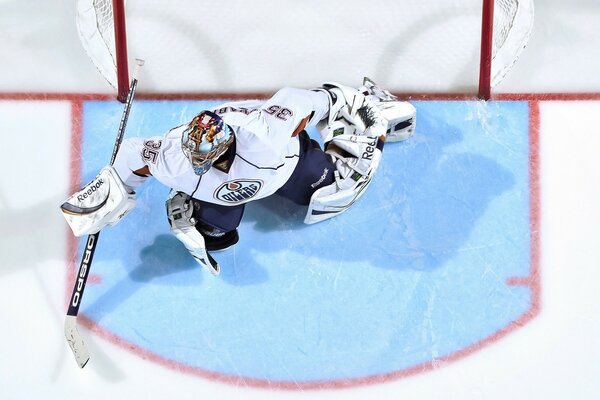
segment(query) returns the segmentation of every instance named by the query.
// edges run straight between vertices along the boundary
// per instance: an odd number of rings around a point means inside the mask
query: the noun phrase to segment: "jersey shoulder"
[[[186,126],[182,125],[172,129],[164,135],[151,137],[144,139],[143,143],[143,147],[141,151],[142,157],[154,176],[174,176],[187,174],[191,168],[181,149],[181,139],[182,133]]]

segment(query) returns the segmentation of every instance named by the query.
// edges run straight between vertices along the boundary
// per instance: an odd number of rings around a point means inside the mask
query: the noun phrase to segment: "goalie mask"
[[[184,130],[182,138],[182,149],[185,156],[191,163],[195,173],[201,175],[207,172],[215,160],[225,153],[231,144],[233,143],[234,137],[230,127],[224,123],[220,116],[210,111],[203,111],[192,119],[187,128]]]

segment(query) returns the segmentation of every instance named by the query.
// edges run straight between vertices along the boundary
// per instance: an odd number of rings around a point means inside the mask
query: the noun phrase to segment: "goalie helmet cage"
[[[227,3],[204,3],[205,15],[190,12],[186,14],[186,7],[199,7],[193,0],[179,0],[173,3],[156,3],[155,16],[149,16],[149,10],[152,6],[151,2],[145,0],[143,8],[135,9],[136,0],[128,0],[134,6],[131,15],[125,16],[125,0],[77,0],[77,22],[80,39],[87,53],[103,76],[117,91],[117,96],[120,101],[125,100],[129,85],[128,68],[128,43],[126,35],[126,20],[137,17],[155,20],[154,25],[142,24],[144,32],[136,32],[138,25],[129,33],[145,37],[152,34],[161,35],[156,27],[167,22],[158,20],[168,13],[176,9],[183,9],[171,23],[178,28],[196,25],[201,28],[206,26],[206,18],[215,19],[232,17],[228,10],[221,11],[220,7],[239,7],[244,5],[238,1]],[[533,24],[533,0],[441,0],[436,0],[426,5],[435,10],[428,12],[439,13],[435,18],[425,19],[422,25],[433,26],[446,24],[449,18],[462,18],[451,13],[459,14],[462,4],[469,3],[473,9],[480,6],[479,13],[476,17],[480,22],[480,40],[478,48],[479,59],[461,63],[468,64],[478,64],[479,83],[478,88],[474,84],[466,90],[471,93],[478,90],[478,96],[483,99],[491,99],[491,89],[501,81],[516,61],[529,39]],[[206,68],[214,74],[219,75],[221,79],[212,79],[211,83],[217,82],[217,92],[225,92],[233,86],[237,89],[239,85],[232,84],[232,74],[224,77],[227,65],[224,54],[237,52],[219,45],[228,43],[222,30],[216,33],[216,39],[212,40],[206,32],[199,29],[193,34],[185,33],[177,40],[167,40],[165,48],[169,53],[162,52],[157,61],[180,58],[175,67],[163,69],[154,81],[162,81],[166,75],[178,75],[178,71],[174,73],[173,69],[177,70],[195,62],[200,65],[206,58],[216,58],[214,65]],[[393,59],[395,50],[402,48],[403,44],[384,45],[383,40],[371,39],[370,48],[356,50],[362,57],[354,59],[357,63],[354,68],[343,68],[351,71],[355,81],[357,74],[371,75],[374,68],[359,67],[358,63],[372,55],[373,43],[377,43],[387,59]],[[375,31],[389,30],[390,23],[385,21],[394,15],[380,16],[382,23],[371,31],[355,21],[346,21],[352,19],[353,15],[332,16],[326,23],[330,26],[336,22],[335,31],[346,29],[361,30],[359,34],[366,38]],[[409,26],[411,17],[407,17],[408,3],[418,3],[420,8],[424,7],[423,3],[413,0],[404,0],[400,2],[392,0],[388,4],[401,4],[401,9],[390,10],[392,15],[395,11],[402,12],[403,20],[408,22],[395,23],[399,26]],[[240,31],[238,37],[248,36],[258,27],[266,24],[252,25],[244,20],[244,14],[238,24],[228,23],[227,26]],[[174,55],[177,45],[186,40],[192,43],[188,46],[193,49],[204,45],[203,60],[190,60],[192,51],[182,48],[179,55]],[[319,17],[304,11],[311,8],[306,5],[304,9],[295,9],[289,13],[294,19],[296,14],[305,13],[295,18],[307,20]],[[414,61],[419,68],[440,58],[434,49],[423,61]],[[259,61],[247,60],[247,65],[255,65],[259,68],[271,68],[277,63],[269,65],[259,58]],[[406,71],[405,65],[399,74],[403,75],[402,79],[409,82],[417,82]],[[411,30],[405,29],[394,39],[398,41],[411,36]],[[147,59],[149,65],[145,73],[152,71],[152,57],[146,54],[133,54]],[[151,91],[176,93],[177,89],[159,87],[149,89]],[[473,41],[474,32],[472,28],[463,35]],[[460,48],[452,49],[456,53],[466,53],[473,50]],[[394,36],[387,31],[378,36],[385,39]],[[444,41],[443,35],[433,36],[433,41]],[[251,92],[263,91],[266,87],[252,87]],[[430,72],[431,80],[445,80]],[[283,81],[279,86],[274,78],[275,88],[291,84]],[[356,6],[356,15],[360,17],[363,7]],[[352,6],[352,1],[344,3],[344,10]],[[204,84],[199,91],[206,92],[203,88],[211,89],[210,85]],[[456,43],[445,43],[442,47],[454,47]],[[182,21],[188,14],[192,16],[192,21]],[[335,57],[322,62],[324,68]],[[317,44],[321,37],[317,36],[311,40]],[[335,80],[342,70],[333,68],[336,72]],[[340,61],[340,65],[347,66],[349,61]],[[235,54],[235,65],[241,57]],[[344,48],[345,53],[352,52],[352,49]],[[156,41],[145,39],[154,46]],[[404,58],[412,59],[413,52]],[[421,32],[412,36],[426,36]],[[185,86],[184,92],[189,92],[189,86]],[[279,59],[284,61],[287,56],[283,55]],[[284,33],[281,29],[276,33],[280,35]],[[378,80],[380,73],[372,77]],[[286,69],[277,65],[277,70]],[[247,20],[253,20],[252,16],[248,16]],[[306,30],[298,35],[306,35]],[[257,46],[261,47],[261,42],[257,41]],[[443,7],[445,15],[440,14]],[[211,33],[215,30],[206,28]],[[394,92],[397,88],[389,87]],[[294,7],[290,1],[289,8]],[[477,80],[469,78],[469,82]],[[319,15],[327,14],[321,11]],[[466,68],[475,68],[472,65]],[[263,50],[263,55],[268,52]],[[328,80],[331,75],[327,74]],[[387,82],[382,83],[388,86]]]

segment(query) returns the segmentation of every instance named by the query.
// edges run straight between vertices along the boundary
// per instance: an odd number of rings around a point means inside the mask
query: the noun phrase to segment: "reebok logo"
[[[77,201],[78,199],[82,203],[86,198],[90,196],[101,187],[104,183],[104,179],[100,178],[95,182],[90,183],[90,184],[85,192],[81,193],[77,196]]]
[[[329,169],[327,168],[325,168],[322,175],[321,176],[318,181],[315,182],[311,184],[311,188],[314,188],[321,184],[325,179],[326,178],[329,171]]]
[[[377,143],[377,138],[375,138],[373,142],[368,144],[365,149],[365,150],[362,155],[362,159],[368,160],[372,161],[372,159]]]

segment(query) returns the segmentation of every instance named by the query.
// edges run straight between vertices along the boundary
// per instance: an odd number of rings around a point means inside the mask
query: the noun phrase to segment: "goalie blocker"
[[[74,235],[78,237],[97,233],[104,227],[116,224],[135,207],[135,193],[124,185],[119,176],[112,166],[106,166],[100,172],[96,178],[79,191],[74,194],[61,205],[62,212]]]

